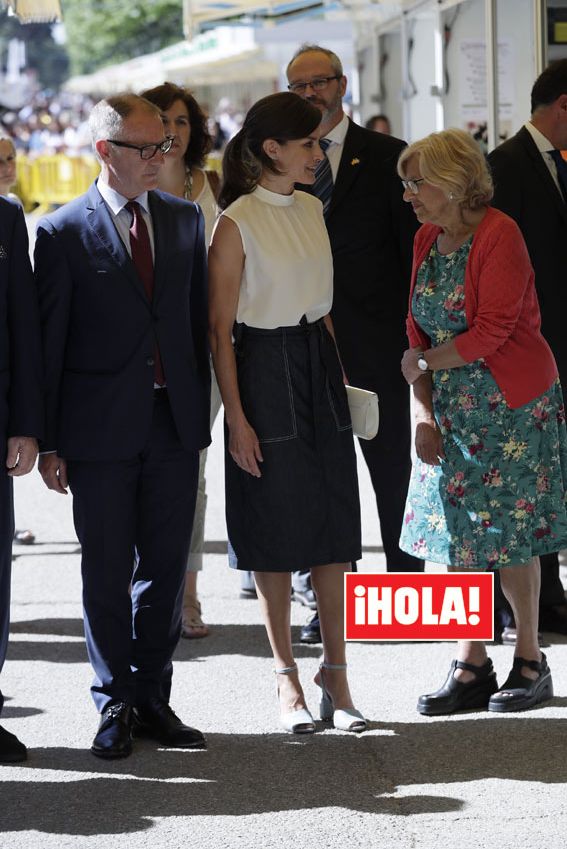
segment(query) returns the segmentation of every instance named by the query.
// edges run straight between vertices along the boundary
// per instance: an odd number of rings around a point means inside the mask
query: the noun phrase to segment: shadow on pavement
[[[2,719],[11,718],[21,718],[43,714],[44,710],[32,707],[4,707],[2,711]]]
[[[248,624],[234,625],[234,624],[222,625],[216,624],[212,626],[211,633],[206,639],[192,640],[181,639],[175,652],[174,661],[179,662],[191,661],[217,655],[235,655],[268,658],[271,654],[265,630],[262,625]],[[35,660],[64,663],[83,663],[88,661],[84,641],[52,641],[46,642],[11,639],[8,649],[8,659],[12,661],[22,661]],[[46,619],[24,620],[11,623],[10,629],[11,635],[51,635],[64,637],[85,638],[82,619],[54,619]],[[296,658],[317,657],[322,653],[319,645],[303,645],[299,642],[300,627],[295,625],[292,629],[292,640],[295,645]]]
[[[124,761],[110,763],[96,760],[89,752],[63,748],[31,750],[27,767],[39,770],[61,770],[88,773],[83,780],[49,781],[44,773],[38,782],[2,781],[1,831],[35,830],[46,833],[92,835],[128,833],[151,828],[151,818],[190,816],[238,816],[315,808],[338,807],[368,813],[406,816],[418,813],[438,813],[461,810],[462,800],[441,796],[427,796],[394,798],[395,787],[382,770],[385,755],[384,744],[391,745],[391,738],[373,735],[356,739],[342,735],[318,735],[306,741],[280,734],[268,735],[208,735],[209,749],[203,752],[157,751],[148,743],[137,743],[134,754]]]
[[[55,635],[75,637],[84,637],[84,631],[83,620],[78,618],[46,618],[40,619],[16,621],[12,621],[10,625],[10,634],[36,634]]]
[[[405,791],[413,785],[443,785],[495,778],[504,780],[555,783],[567,782],[565,757],[567,730],[565,721],[531,715],[524,717],[457,718],[415,723],[373,723],[369,733],[356,737],[343,734],[319,733],[310,738],[294,738],[288,735],[208,735],[209,750],[196,752],[157,749],[147,741],[137,741],[133,756],[117,763],[96,760],[87,751],[64,748],[31,750],[27,767],[44,771],[37,782],[2,781],[1,831],[35,830],[48,833],[89,835],[128,833],[150,828],[152,818],[186,816],[235,816],[338,806],[353,811],[402,816],[459,811],[463,805],[462,799],[428,794],[395,796],[398,787]],[[84,773],[84,779],[60,782],[48,779],[48,770]]]
[[[211,634],[205,639],[181,639],[174,654],[174,661],[180,662],[187,661],[219,655],[238,655],[248,657],[272,658],[272,655],[264,626],[259,624],[211,624]],[[321,653],[321,645],[304,645],[299,642],[301,626],[292,626],[291,631],[295,657],[299,659],[303,657],[319,657]]]

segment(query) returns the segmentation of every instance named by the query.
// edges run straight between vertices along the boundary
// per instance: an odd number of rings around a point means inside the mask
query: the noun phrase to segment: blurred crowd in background
[[[44,90],[36,92],[21,109],[3,109],[0,118],[0,135],[12,138],[17,152],[32,158],[42,155],[64,154],[71,156],[89,155],[92,151],[87,123],[90,112],[94,104],[99,98],[72,92]],[[214,139],[213,151],[221,151],[228,140],[240,128],[241,116],[236,113],[227,98],[223,98],[219,102],[210,119],[209,129]]]

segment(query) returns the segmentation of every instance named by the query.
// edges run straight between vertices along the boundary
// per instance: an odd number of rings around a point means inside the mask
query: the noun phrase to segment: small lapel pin
[[[8,258],[8,254],[3,245],[0,244],[0,259],[4,259]]]
[[[352,166],[360,164],[360,159],[356,157],[354,157],[351,161],[351,163],[350,163]]]

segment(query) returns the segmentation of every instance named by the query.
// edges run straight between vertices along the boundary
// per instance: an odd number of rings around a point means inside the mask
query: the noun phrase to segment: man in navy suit
[[[39,221],[35,257],[46,366],[46,438],[41,446],[40,471],[47,486],[60,494],[71,488],[76,531],[82,546],[83,605],[87,647],[95,675],[91,691],[102,719],[90,751],[101,758],[129,756],[132,736],[149,736],[170,747],[203,748],[205,743],[202,733],[183,724],[169,706],[173,652],[180,636],[183,583],[196,495],[199,450],[210,444],[209,421],[210,374],[207,341],[206,260],[203,215],[195,204],[155,191],[159,171],[173,140],[165,137],[158,108],[136,95],[123,94],[98,102],[90,115],[90,128],[102,174],[86,194]]]
[[[26,474],[33,468],[37,455],[37,438],[43,434],[43,417],[40,331],[37,304],[28,252],[27,230],[21,209],[0,197],[0,672],[4,663],[8,644],[12,547],[14,524],[12,478]],[[26,760],[26,748],[15,736],[0,727],[0,764]],[[0,690],[0,713],[3,705],[3,697]]]
[[[532,117],[517,133],[490,153],[488,157],[494,180],[493,205],[513,217],[522,231],[534,270],[542,320],[542,332],[549,344],[555,357],[564,394],[567,390],[567,339],[565,328],[566,267],[565,248],[567,241],[567,164],[560,152],[567,149],[567,58],[551,63],[535,81],[531,94]],[[567,604],[559,572],[558,554],[541,555],[540,630],[567,634]],[[501,610],[508,607],[502,595],[497,593],[495,603]]]

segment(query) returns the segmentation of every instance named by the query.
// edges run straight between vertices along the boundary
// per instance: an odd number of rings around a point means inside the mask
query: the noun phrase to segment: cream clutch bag
[[[376,393],[356,387],[345,385],[352,423],[353,434],[360,438],[368,440],[372,439],[377,435],[379,424],[379,416],[378,397]]]

